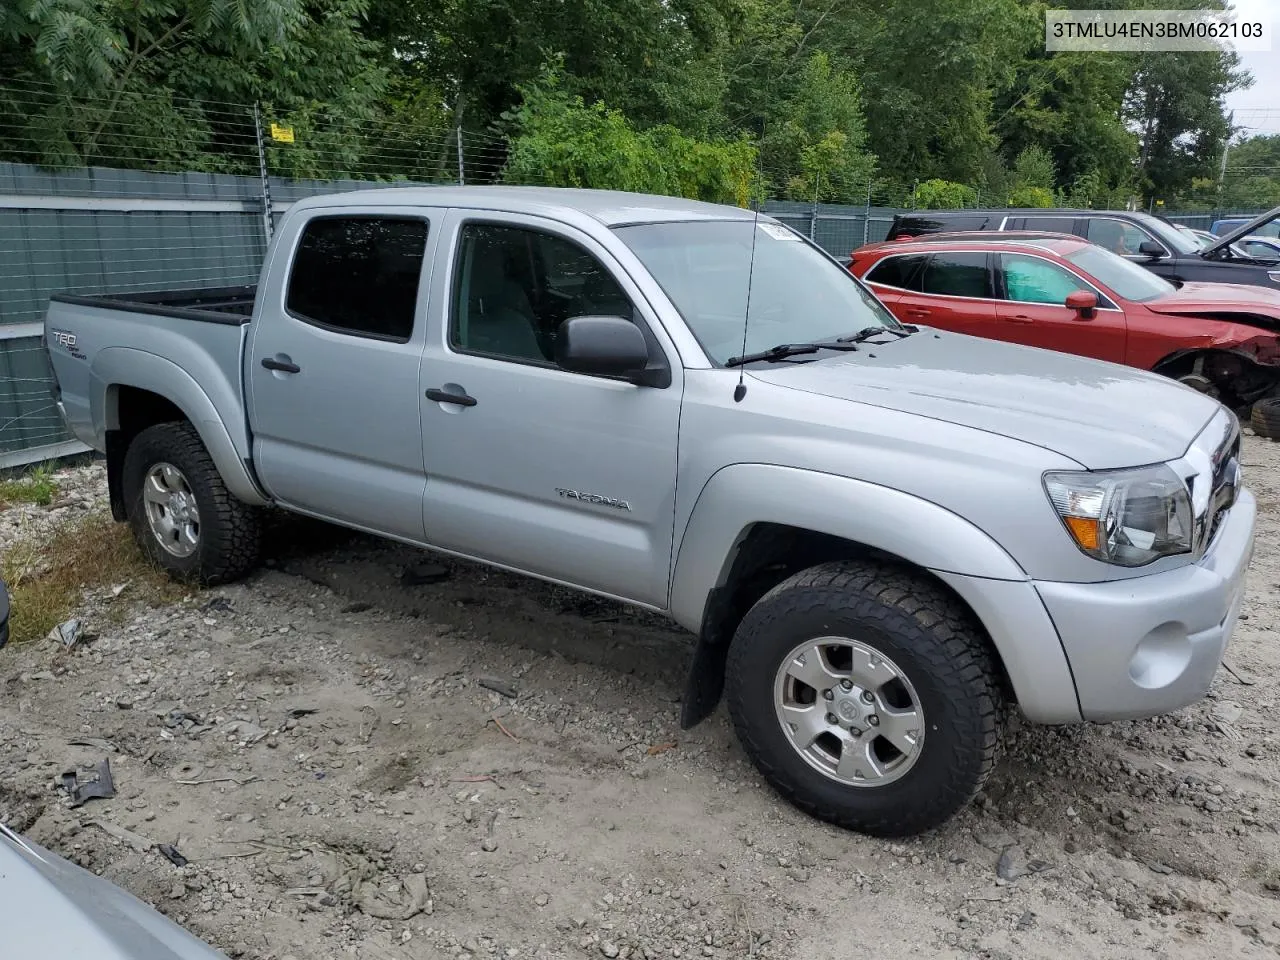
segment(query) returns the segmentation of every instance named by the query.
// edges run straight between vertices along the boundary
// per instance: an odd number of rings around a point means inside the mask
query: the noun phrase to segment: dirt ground
[[[1264,957],[1280,953],[1280,569],[1280,445],[1247,438],[1245,476],[1261,503],[1261,524],[1244,617],[1208,700],[1176,714],[1144,722],[1057,729],[1016,726],[1009,752],[980,801],[941,831],[905,843],[880,842],[821,825],[780,802],[744,759],[722,710],[690,733],[679,731],[676,710],[690,640],[656,617],[469,565],[445,561],[446,580],[433,581],[432,557],[398,546],[291,521],[273,531],[269,564],[247,582],[153,609],[125,582],[91,593],[77,610],[87,636],[70,651],[51,640],[0,650],[0,818],[43,844],[121,885],[237,959],[292,960],[435,958],[844,958],[850,956],[976,958]],[[88,466],[58,475],[69,495],[47,508],[13,506],[0,516],[0,537],[11,539],[104,508],[102,469]],[[57,787],[62,771],[109,758],[119,793],[72,810]],[[172,844],[189,863],[175,867],[153,844]]]

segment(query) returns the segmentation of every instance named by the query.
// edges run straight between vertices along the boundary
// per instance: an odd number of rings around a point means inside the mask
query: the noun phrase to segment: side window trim
[[[997,287],[1001,302],[1012,303],[1021,303],[1040,306],[1061,306],[1056,304],[1048,304],[1041,301],[1025,301],[1009,298],[1004,278],[1003,258],[1007,256],[1020,256],[1045,262],[1069,274],[1089,289],[1093,291],[1098,298],[1097,309],[1118,312],[1122,312],[1107,295],[1102,292],[1099,288],[1072,268],[1037,254],[1020,251],[1000,251],[995,268],[995,272],[998,279]]]
[[[434,232],[432,217],[423,213],[393,212],[358,209],[321,212],[307,218],[298,228],[290,248],[288,262],[280,294],[280,310],[287,316],[301,323],[341,336],[403,345],[412,342],[415,333],[424,325],[425,316],[419,305],[423,292],[424,280],[429,274],[431,259],[431,246]],[[352,219],[378,219],[402,221],[418,221],[425,224],[422,258],[419,266],[413,316],[408,336],[402,337],[335,325],[306,315],[289,307],[289,296],[299,251],[308,229],[314,223],[327,220],[347,220]]]

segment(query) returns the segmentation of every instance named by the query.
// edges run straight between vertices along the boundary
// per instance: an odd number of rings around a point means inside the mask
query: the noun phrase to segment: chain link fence
[[[164,101],[163,125],[140,120],[96,123],[99,104],[78,104],[72,109],[35,84],[0,89],[0,469],[83,450],[64,430],[54,404],[47,360],[41,341],[43,315],[51,293],[127,293],[156,289],[230,286],[255,283],[274,226],[293,201],[316,194],[394,185],[505,183],[509,143],[490,132],[443,128],[420,129],[311,111],[288,127],[260,105]],[[914,190],[872,181],[847,205],[771,199],[762,208],[841,258],[862,244],[883,240],[895,216],[914,206]],[[1199,227],[1229,214],[1216,212],[1166,216]],[[766,183],[788,183],[788,171],[759,171]],[[537,185],[536,176],[519,182]]]

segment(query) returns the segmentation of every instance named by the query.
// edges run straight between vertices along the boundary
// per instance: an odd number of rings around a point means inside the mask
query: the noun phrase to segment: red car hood
[[[1209,283],[1185,283],[1182,287],[1167,295],[1142,304],[1148,309],[1161,314],[1237,313],[1261,316],[1280,322],[1280,291],[1262,287],[1243,284]]]

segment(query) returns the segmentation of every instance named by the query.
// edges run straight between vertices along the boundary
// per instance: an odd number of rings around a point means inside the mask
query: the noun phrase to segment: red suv
[[[1063,234],[1005,232],[941,234],[922,239],[867,245],[852,252],[848,268],[866,282],[894,315],[904,322],[1076,354],[1157,371],[1212,395],[1244,415],[1255,401],[1280,391],[1280,292],[1251,285],[1171,282],[1098,245]]]

